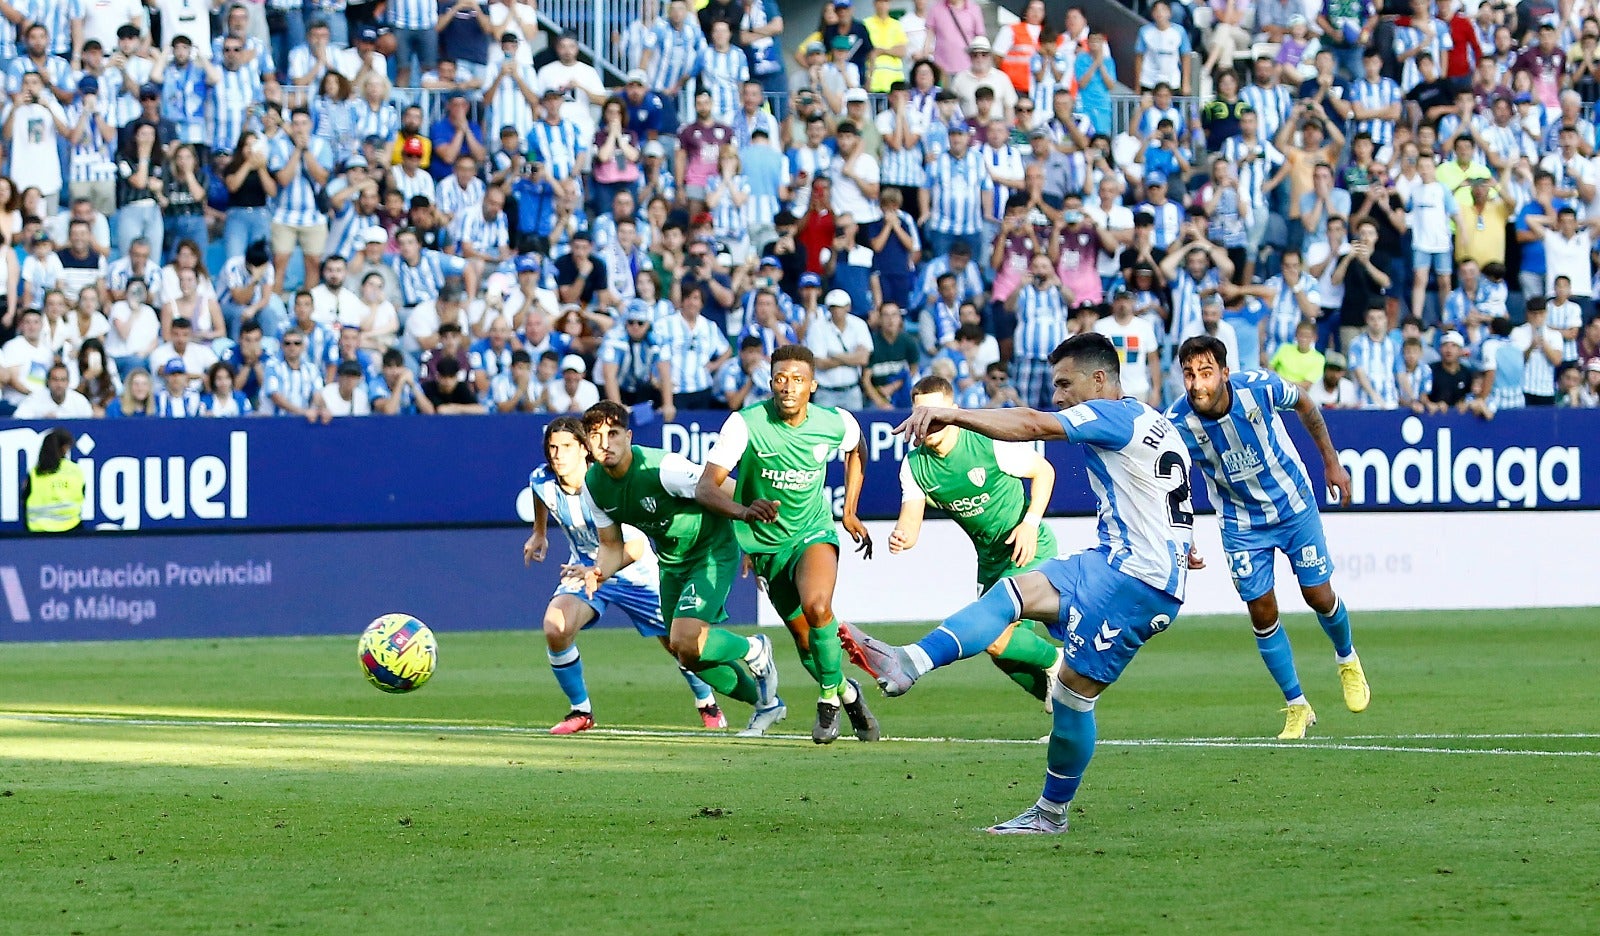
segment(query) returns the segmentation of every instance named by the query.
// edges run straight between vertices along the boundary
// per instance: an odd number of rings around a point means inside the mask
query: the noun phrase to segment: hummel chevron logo
[[[1093,639],[1093,643],[1097,651],[1108,651],[1113,645],[1112,641],[1121,633],[1121,628],[1111,628],[1108,623],[1102,623],[1098,632]]]

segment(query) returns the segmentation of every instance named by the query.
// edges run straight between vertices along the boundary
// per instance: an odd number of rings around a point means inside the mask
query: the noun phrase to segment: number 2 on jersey
[[[1157,476],[1169,480],[1177,480],[1177,485],[1168,493],[1169,521],[1175,527],[1192,528],[1194,517],[1191,500],[1191,488],[1183,458],[1176,452],[1168,451],[1161,454],[1157,462],[1156,471]]]

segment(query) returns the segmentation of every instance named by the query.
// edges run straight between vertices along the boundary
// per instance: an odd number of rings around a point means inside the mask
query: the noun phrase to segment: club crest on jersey
[[[830,451],[830,446],[824,443],[819,443],[814,446],[812,451],[814,456],[818,462],[826,462]]]
[[[644,510],[652,514],[656,512],[657,504],[655,498],[648,496],[642,499],[641,504]]]
[[[1250,422],[1257,425],[1264,425],[1264,416],[1261,410],[1257,408],[1252,408],[1247,411],[1247,417]]]
[[[967,478],[974,486],[981,487],[985,484],[987,477],[986,469],[981,466],[970,468],[967,474]]]

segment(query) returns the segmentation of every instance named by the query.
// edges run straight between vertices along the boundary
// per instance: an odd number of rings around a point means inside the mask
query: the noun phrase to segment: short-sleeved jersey
[[[1306,471],[1278,411],[1294,409],[1300,398],[1300,389],[1269,372],[1230,373],[1229,384],[1232,399],[1228,412],[1216,421],[1196,414],[1186,396],[1181,398],[1166,411],[1204,476],[1212,502],[1217,506],[1224,530],[1242,531],[1274,524],[1318,508]]]
[[[973,543],[977,554],[980,583],[994,581],[1011,566],[1011,546],[1005,541],[1027,513],[1028,500],[1020,476],[1030,468],[1038,454],[1026,443],[999,442],[975,432],[959,430],[954,447],[942,457],[925,445],[909,451],[901,465],[900,478],[903,502],[924,500],[949,515]],[[1041,524],[1038,535],[1037,556],[1048,558],[1057,554],[1058,545],[1049,527]]]
[[[597,530],[620,522],[636,527],[650,539],[661,566],[672,567],[704,562],[711,553],[734,546],[732,522],[708,512],[694,499],[694,490],[704,469],[681,456],[659,449],[633,446],[631,466],[621,479],[612,478],[599,464],[591,466],[585,480],[584,498]]]
[[[1110,566],[1182,601],[1185,593],[1188,554],[1193,534],[1193,514],[1189,478],[1191,464],[1187,450],[1171,422],[1160,412],[1131,397],[1116,400],[1093,399],[1056,413],[1068,441],[1084,444],[1091,487],[1097,499],[1099,548],[1107,553]]]
[[[743,505],[761,499],[779,502],[777,521],[753,525],[741,522],[733,524],[740,544],[746,553],[773,553],[800,544],[819,533],[834,531],[834,513],[826,491],[827,467],[842,452],[854,449],[861,439],[859,426],[850,412],[809,403],[805,419],[797,426],[789,426],[778,414],[773,400],[746,407],[728,417],[706,462],[737,472],[735,499]]]
[[[570,545],[569,565],[595,566],[599,542],[593,511],[584,497],[582,489],[573,494],[563,489],[555,475],[547,466],[541,466],[530,474],[529,487],[534,496],[545,505],[552,519],[561,527]],[[616,574],[615,578],[628,583],[655,588],[659,573],[653,550],[646,544],[643,555]],[[643,534],[633,527],[624,527],[624,541],[642,538]]]

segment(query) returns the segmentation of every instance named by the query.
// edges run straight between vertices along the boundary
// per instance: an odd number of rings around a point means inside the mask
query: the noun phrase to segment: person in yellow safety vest
[[[1023,14],[1022,21],[1000,30],[993,45],[993,53],[997,57],[999,69],[1008,76],[1019,96],[1027,96],[1032,88],[1032,62],[1034,55],[1041,51],[1041,35],[1045,18],[1045,5],[1043,0],[1029,0]]]
[[[59,533],[71,531],[79,526],[86,493],[83,471],[68,457],[75,437],[65,428],[55,428],[48,433],[41,445],[36,465],[28,476],[24,493],[27,530],[38,533]]]
[[[904,65],[903,60],[907,53],[908,37],[900,22],[889,14],[889,0],[874,0],[874,14],[863,20],[874,50],[870,71],[869,89],[875,93],[887,93],[892,82],[904,79]]]

